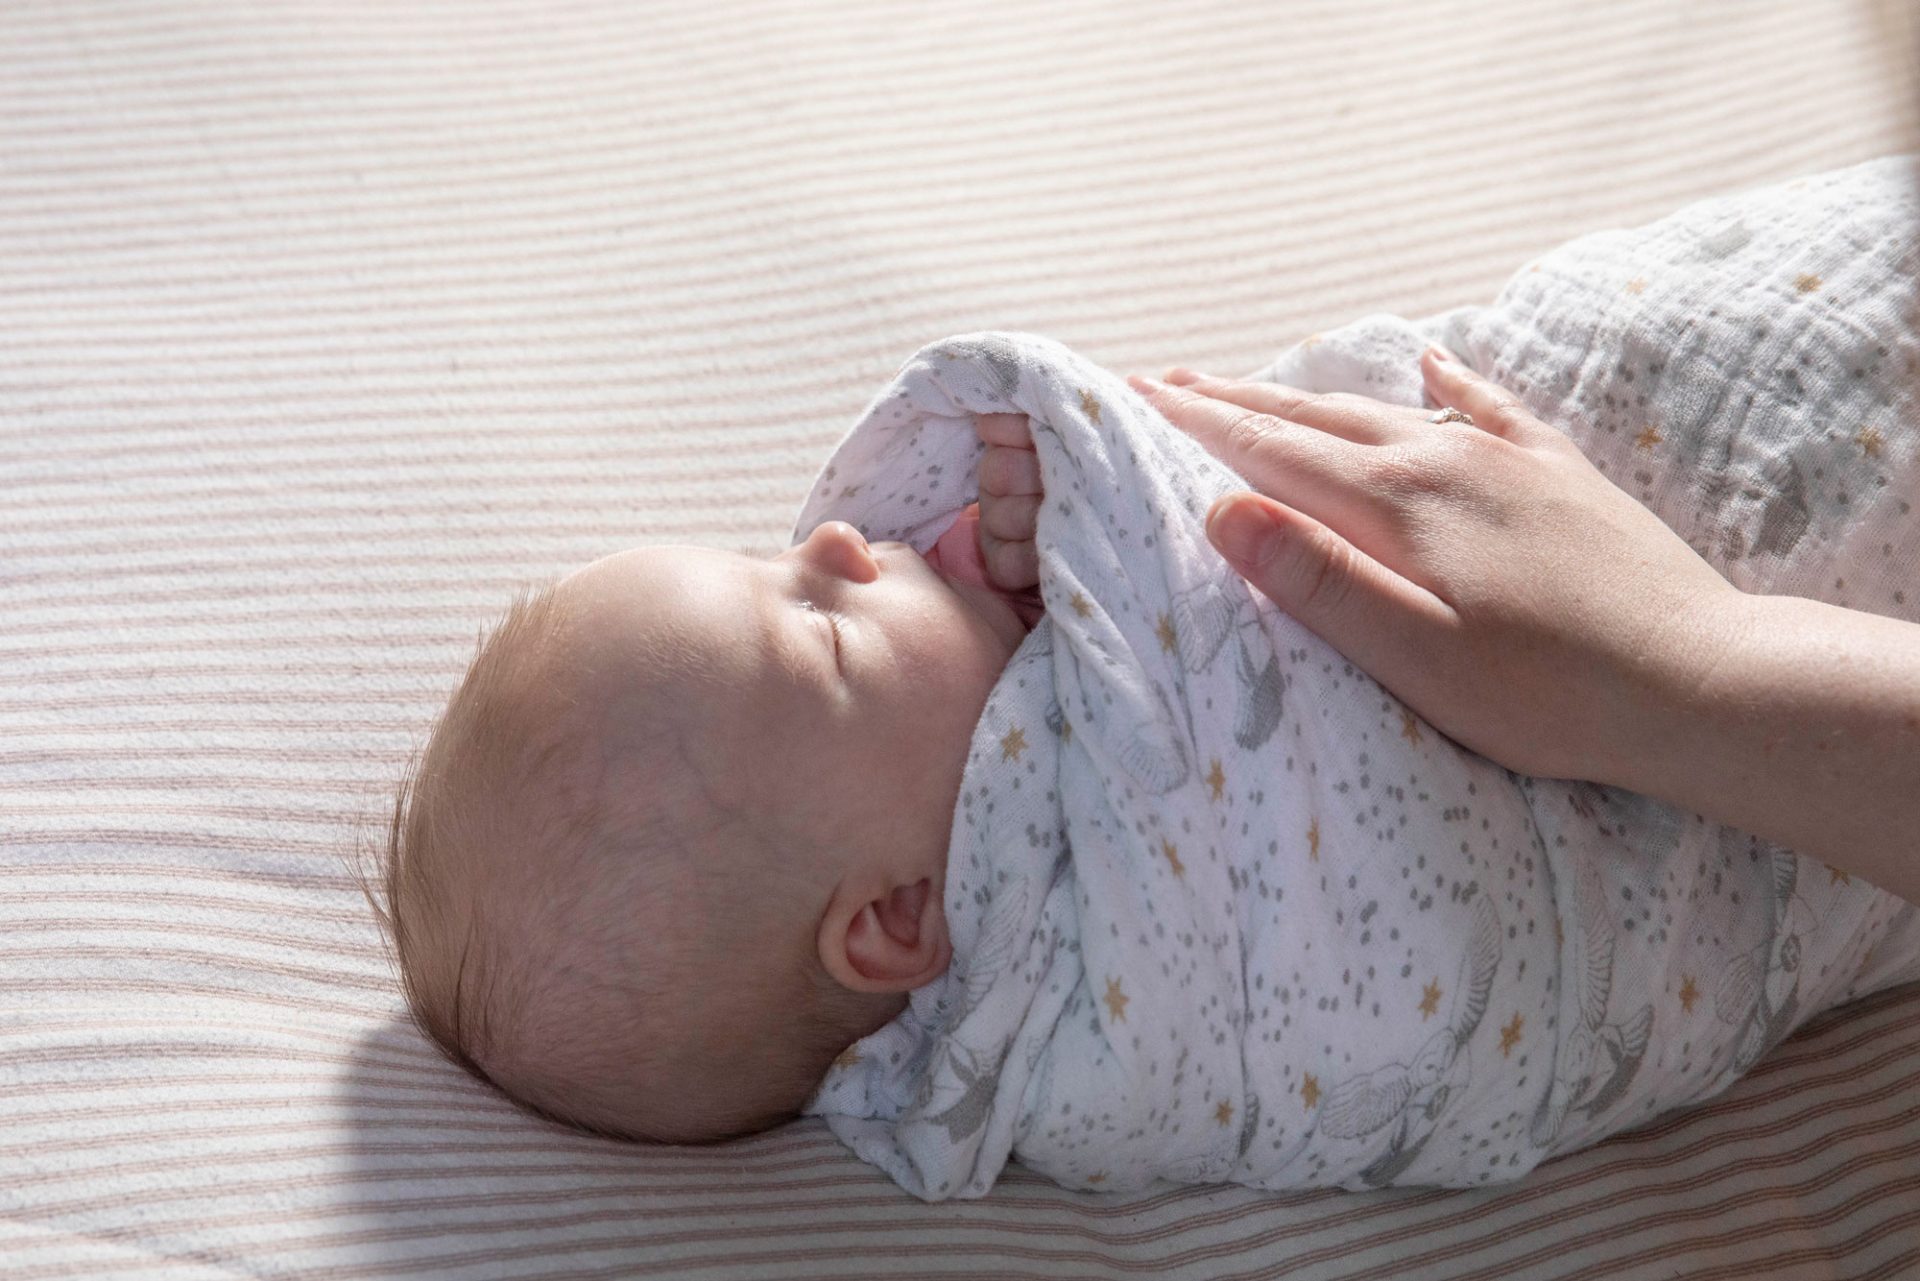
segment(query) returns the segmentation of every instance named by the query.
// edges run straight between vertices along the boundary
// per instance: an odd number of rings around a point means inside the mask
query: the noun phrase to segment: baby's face
[[[998,676],[1028,631],[1011,605],[988,589],[945,577],[904,542],[869,544],[852,526],[836,521],[820,526],[802,543],[767,559],[687,545],[639,548],[604,558],[566,578],[560,589],[578,603],[595,685],[611,698],[606,682],[644,683],[695,773],[712,789],[714,806],[752,815],[777,848],[804,850],[881,852],[905,873],[932,876],[937,911],[953,812],[972,729]]]

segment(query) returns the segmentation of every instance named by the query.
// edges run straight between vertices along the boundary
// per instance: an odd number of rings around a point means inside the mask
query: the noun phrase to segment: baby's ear
[[[818,943],[822,963],[838,982],[850,990],[881,993],[906,992],[923,985],[942,973],[952,957],[944,929],[944,915],[932,901],[933,887],[929,877],[904,885],[860,881],[851,877],[839,884],[822,920]]]

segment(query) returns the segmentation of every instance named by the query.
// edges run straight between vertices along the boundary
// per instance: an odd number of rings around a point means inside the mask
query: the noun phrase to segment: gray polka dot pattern
[[[1045,617],[1003,672],[975,729],[952,827],[946,900],[955,964],[835,1067],[810,1105],[861,1156],[926,1200],[985,1195],[1010,1156],[1074,1188],[1130,1191],[1160,1179],[1276,1187],[1488,1184],[1722,1089],[1806,1018],[1843,1000],[1920,974],[1914,909],[1790,852],[1612,788],[1517,776],[1443,738],[1307,630],[1246,588],[1204,541],[1205,507],[1241,483],[1112,375],[1051,340],[1012,332],[945,339],[916,354],[836,450],[802,511],[795,539],[831,517],[926,551],[974,495],[974,412],[1028,413],[1047,494],[1037,520]],[[1884,163],[1688,209],[1647,229],[1578,240],[1518,275],[1497,303],[1415,323],[1375,316],[1292,349],[1261,375],[1302,387],[1421,404],[1416,352],[1436,338],[1516,391],[1621,476],[1646,470],[1641,498],[1752,591],[1837,570],[1858,607],[1913,617],[1902,588],[1920,562],[1920,544],[1896,494],[1915,492],[1912,323],[1913,263],[1893,274],[1885,227],[1911,218],[1912,174]],[[1813,360],[1749,370],[1755,324],[1818,331],[1778,341]],[[1840,420],[1878,403],[1885,427],[1869,452]]]

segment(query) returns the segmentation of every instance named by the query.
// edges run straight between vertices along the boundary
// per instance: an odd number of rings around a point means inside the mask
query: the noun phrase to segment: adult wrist
[[[1618,784],[1805,855],[1905,898],[1920,903],[1920,787],[1920,624],[1851,610],[1807,597],[1734,595],[1705,603],[1675,631],[1669,690],[1643,712],[1638,751],[1622,765]]]
[[[1593,781],[1675,801],[1721,741],[1725,711],[1737,693],[1752,654],[1752,638],[1763,631],[1777,598],[1746,593],[1728,584],[1725,589],[1701,594],[1668,616],[1644,655],[1639,676],[1624,699],[1627,726],[1603,776]]]

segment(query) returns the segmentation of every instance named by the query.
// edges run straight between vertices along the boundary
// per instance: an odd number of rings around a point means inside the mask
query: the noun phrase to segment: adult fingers
[[[1474,427],[1522,446],[1570,446],[1566,436],[1536,419],[1517,395],[1476,373],[1444,349],[1433,345],[1422,354],[1421,365],[1427,393],[1439,406],[1461,409],[1472,418]]]
[[[1135,375],[1127,381],[1170,421],[1195,439],[1214,456],[1262,490],[1295,506],[1350,502],[1350,493],[1365,482],[1365,468],[1359,445],[1333,434],[1185,389]]]
[[[1242,492],[1222,496],[1209,509],[1206,526],[1209,539],[1240,575],[1349,659],[1369,672],[1403,672],[1459,621],[1456,612],[1438,596],[1389,569],[1324,524],[1256,493]]]
[[[997,446],[991,446],[982,454],[977,471],[982,493],[993,495],[1035,495],[1044,492],[1036,452],[1030,447]]]
[[[1419,428],[1417,419],[1405,408],[1361,396],[1341,393],[1313,394],[1275,383],[1222,379],[1178,367],[1169,371],[1166,382],[1261,413],[1310,426],[1358,443],[1376,445],[1402,439]]]

